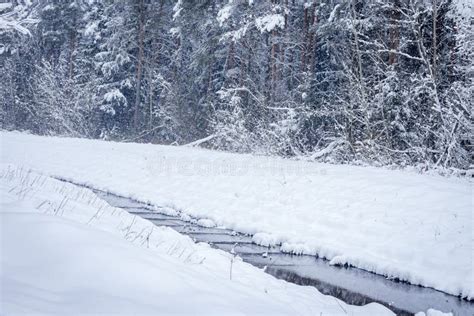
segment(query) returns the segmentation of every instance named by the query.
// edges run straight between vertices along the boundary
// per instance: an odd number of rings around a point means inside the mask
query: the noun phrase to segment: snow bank
[[[348,264],[381,274],[440,290],[452,294],[473,298],[473,248],[472,183],[467,179],[418,174],[414,172],[388,170],[369,167],[342,166],[209,151],[200,149],[140,144],[106,142],[93,140],[45,137],[3,132],[1,136],[2,146],[1,161],[20,165],[53,175],[146,202],[179,210],[194,217],[212,220],[217,225],[256,235],[254,241],[264,244],[282,243],[283,251],[298,253],[317,254],[330,260],[334,264]]]
[[[274,278],[258,269],[238,260],[233,260],[232,281],[229,276],[231,255],[211,248],[205,244],[195,244],[188,238],[168,228],[157,227],[145,220],[110,206],[93,194],[90,190],[81,188],[14,167],[2,165],[0,169],[0,210],[2,246],[0,277],[1,288],[0,303],[0,315],[34,314],[56,314],[60,315],[81,314],[155,315],[162,314],[185,315],[327,315],[393,315],[390,311],[378,304],[370,304],[363,307],[350,306],[332,297],[323,295],[313,288],[297,286]]]

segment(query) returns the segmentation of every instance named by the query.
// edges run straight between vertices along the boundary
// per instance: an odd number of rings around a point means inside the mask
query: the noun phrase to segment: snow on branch
[[[218,21],[220,26],[221,26],[230,18],[233,7],[232,2],[230,2],[230,3],[226,5],[221,9],[218,11],[217,18]]]
[[[284,17],[280,14],[272,14],[257,18],[255,21],[256,26],[261,33],[274,31],[273,30],[276,28],[281,28],[281,30],[284,26]]]
[[[29,13],[28,6],[19,5],[12,7],[12,3],[0,3],[0,33],[9,32],[17,32],[26,35],[32,35],[26,26],[37,23],[38,21],[29,17]]]

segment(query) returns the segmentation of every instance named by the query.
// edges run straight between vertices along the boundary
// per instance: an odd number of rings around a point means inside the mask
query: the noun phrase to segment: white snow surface
[[[231,254],[211,248],[206,244],[194,244],[191,239],[168,228],[154,226],[151,222],[110,206],[91,191],[10,165],[0,164],[0,219],[2,248],[0,276],[0,315],[71,315],[75,314],[106,315],[345,315],[394,315],[389,310],[378,304],[369,304],[363,307],[350,306],[332,297],[323,295],[314,288],[298,286],[279,280],[236,258],[233,262],[231,280],[230,269]]]
[[[328,164],[217,152],[195,148],[109,142],[94,140],[35,136],[13,132],[1,132],[1,163],[11,163],[152,204],[169,207],[191,216],[212,221],[216,225],[255,235],[253,240],[263,245],[281,244],[282,250],[295,253],[314,254],[327,258],[333,264],[348,264],[376,273],[430,287],[452,294],[473,299],[473,218],[472,183],[469,179],[415,173],[410,171]]]

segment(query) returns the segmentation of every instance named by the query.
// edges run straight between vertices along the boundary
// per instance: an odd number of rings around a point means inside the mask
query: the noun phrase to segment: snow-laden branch
[[[399,55],[407,58],[424,62],[425,61],[423,58],[417,57],[404,53],[403,52],[391,49],[381,49],[377,51],[380,53],[390,53]]]
[[[182,146],[189,147],[194,147],[198,146],[215,138],[222,135],[217,134],[213,134],[198,140],[192,142],[184,145]]]
[[[17,32],[26,35],[30,36],[31,34],[27,26],[34,24],[38,22],[38,20],[30,18],[29,15],[30,14],[29,7],[24,5],[18,5],[13,8],[11,3],[0,3],[0,33],[7,32]]]

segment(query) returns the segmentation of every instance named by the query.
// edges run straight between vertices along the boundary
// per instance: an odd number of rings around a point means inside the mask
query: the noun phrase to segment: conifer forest
[[[122,141],[181,145],[186,144],[227,151],[293,157],[330,162],[381,165],[416,166],[423,168],[469,168],[472,157],[472,126],[474,41],[472,3],[466,0],[158,0],[70,0],[16,0],[0,3],[0,128],[21,130],[42,135],[61,135]]]

